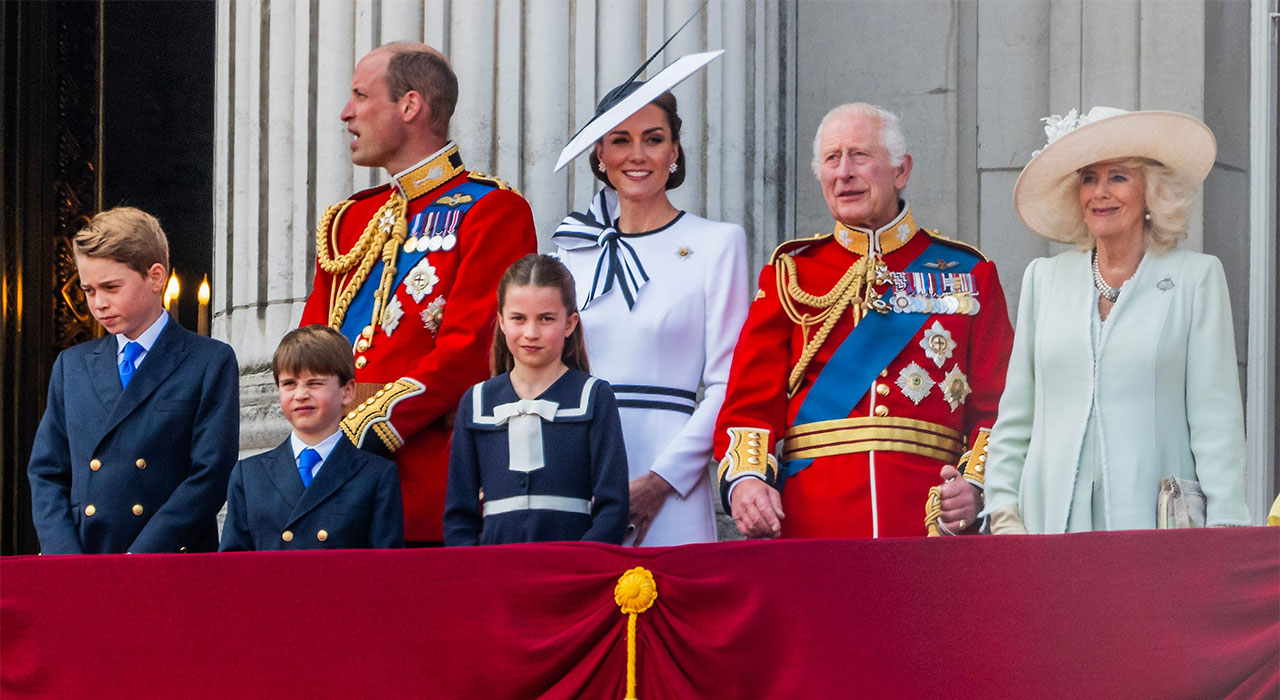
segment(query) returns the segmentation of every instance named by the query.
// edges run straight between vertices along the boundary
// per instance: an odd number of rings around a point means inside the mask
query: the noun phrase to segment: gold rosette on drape
[[[627,640],[627,661],[626,700],[636,700],[636,629],[637,615],[648,610],[656,600],[658,595],[655,581],[651,572],[642,567],[636,567],[625,572],[619,579],[615,587],[614,596],[615,603],[620,607],[622,613],[628,615]]]

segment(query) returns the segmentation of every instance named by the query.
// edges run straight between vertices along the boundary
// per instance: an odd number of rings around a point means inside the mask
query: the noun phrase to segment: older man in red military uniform
[[[342,332],[352,343],[356,363],[357,403],[341,424],[346,435],[361,448],[393,457],[400,468],[406,541],[423,543],[440,542],[452,416],[464,389],[488,377],[488,349],[493,337],[497,283],[508,265],[536,249],[535,229],[528,202],[498,179],[467,171],[447,132],[457,99],[458,82],[444,55],[422,44],[392,43],[374,50],[356,65],[349,100],[340,116],[354,137],[350,145],[354,164],[386,169],[393,182],[357,194],[326,209],[317,228],[318,264],[314,287],[300,322],[326,324]]]
[[[941,532],[975,531],[981,496],[985,441],[1002,391],[1013,334],[996,269],[977,250],[918,227],[901,195],[913,168],[895,115],[875,106],[857,103],[832,109],[818,129],[813,166],[836,224],[832,233],[782,244],[759,276],[759,289],[736,347],[725,401],[718,417],[715,446],[722,497],[742,533],[750,537],[874,537],[926,535],[926,502]]]

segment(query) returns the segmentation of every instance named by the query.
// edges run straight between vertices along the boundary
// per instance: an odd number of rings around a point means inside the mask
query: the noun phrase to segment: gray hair
[[[1190,205],[1199,189],[1199,185],[1178,176],[1174,171],[1157,161],[1147,158],[1136,157],[1120,160],[1119,165],[1140,170],[1144,179],[1144,200],[1146,212],[1151,218],[1143,220],[1143,231],[1148,247],[1156,251],[1166,251],[1174,249],[1178,242],[1187,235]],[[1068,243],[1075,244],[1080,250],[1088,250],[1094,247],[1095,241],[1086,224],[1081,210],[1079,220],[1074,226]]]
[[[830,110],[823,118],[815,134],[813,145],[813,160],[811,164],[815,176],[819,175],[821,164],[821,141],[823,133],[830,122],[836,119],[857,116],[877,119],[880,124],[879,134],[881,142],[888,152],[890,165],[896,167],[902,164],[907,151],[906,140],[901,130],[899,116],[879,106],[861,102],[854,102],[840,105]]]

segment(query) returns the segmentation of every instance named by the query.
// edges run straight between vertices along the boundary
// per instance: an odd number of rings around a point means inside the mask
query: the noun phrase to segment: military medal
[[[431,292],[438,280],[435,268],[429,263],[427,258],[423,257],[409,272],[406,276],[403,283],[406,290],[416,303],[420,303]]]
[[[440,221],[440,212],[436,211],[432,211],[428,216],[424,234],[424,239],[425,249],[429,252],[436,252],[440,249],[441,243],[441,236],[438,228]]]
[[[979,307],[975,297],[977,293],[972,275],[967,273],[894,272],[889,276],[895,290],[890,305],[894,311],[900,313],[953,314],[973,315],[977,313]],[[941,261],[935,265],[944,270]]]
[[[934,362],[937,367],[941,368],[947,359],[951,358],[953,352],[957,345],[949,331],[941,325],[939,321],[935,320],[932,325],[924,331],[923,337],[919,344],[924,349],[926,356]]]
[[[381,319],[381,327],[387,337],[391,337],[398,325],[403,314],[403,308],[398,298],[393,294],[384,309]]]
[[[917,405],[926,397],[935,384],[924,369],[914,361],[902,369],[895,383],[898,385],[904,395]]]
[[[426,329],[432,333],[433,337],[436,336],[441,325],[443,312],[446,301],[444,296],[440,296],[430,302],[420,315]]]
[[[424,226],[424,222],[427,212],[423,211],[416,215],[411,222],[410,229],[403,246],[405,253],[413,253],[421,249],[420,240]]]
[[[961,372],[957,363],[944,377],[941,386],[944,400],[949,404],[952,412],[965,402],[966,397],[971,393],[971,389],[963,372]]]
[[[444,215],[445,222],[441,245],[441,250],[446,251],[452,250],[455,246],[457,241],[456,230],[461,217],[461,212],[457,211],[450,211]]]

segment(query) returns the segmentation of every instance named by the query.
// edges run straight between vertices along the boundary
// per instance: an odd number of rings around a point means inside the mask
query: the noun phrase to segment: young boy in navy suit
[[[396,463],[357,448],[339,428],[355,393],[355,368],[352,350],[344,335],[324,325],[309,325],[286,334],[273,356],[272,368],[283,413],[293,428],[291,436],[273,450],[240,461],[233,469],[227,493],[228,508],[220,551],[256,550],[385,548],[404,547],[402,498]]]
[[[238,370],[233,350],[225,344],[187,331],[169,317],[161,302],[169,264],[167,239],[156,218],[133,207],[118,207],[98,214],[74,237],[74,255],[89,310],[110,334],[60,352],[51,375],[46,410],[39,426],[28,467],[35,525],[43,554],[214,551],[218,543],[216,516],[224,500],[227,479],[238,452]]]

